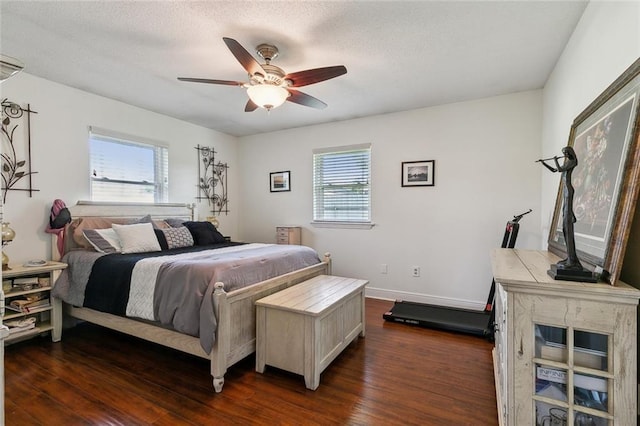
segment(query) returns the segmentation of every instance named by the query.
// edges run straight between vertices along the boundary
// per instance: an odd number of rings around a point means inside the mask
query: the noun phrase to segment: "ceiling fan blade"
[[[308,85],[334,78],[347,73],[346,67],[342,65],[337,66],[333,66],[320,68],[301,71],[288,74],[283,78],[291,81],[291,87],[299,87]]]
[[[256,104],[250,99],[249,99],[245,107],[245,112],[251,112],[256,110],[256,109],[260,107]]]
[[[323,109],[327,107],[327,104],[314,97],[299,91],[291,89],[288,89],[290,96],[286,100],[290,102],[296,103],[301,105],[318,109]]]
[[[181,81],[192,82],[212,84],[228,85],[237,86],[242,86],[245,84],[244,83],[236,81],[220,80],[211,79],[195,78],[188,78],[178,77],[177,79]]]
[[[223,37],[223,40],[232,53],[235,57],[241,64],[249,74],[251,76],[258,74],[262,75],[263,77],[267,74],[260,64],[256,60],[255,58],[234,39]]]

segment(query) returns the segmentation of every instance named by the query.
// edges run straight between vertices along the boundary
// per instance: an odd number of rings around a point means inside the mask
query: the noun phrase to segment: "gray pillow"
[[[185,220],[184,219],[174,218],[167,218],[163,220],[172,228],[176,228],[183,227],[184,225]]]

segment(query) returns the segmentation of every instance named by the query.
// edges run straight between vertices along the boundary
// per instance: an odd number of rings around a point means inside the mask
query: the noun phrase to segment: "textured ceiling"
[[[548,77],[585,8],[585,1],[247,1],[0,1],[0,52],[24,61],[27,73],[226,133],[239,136],[405,110],[541,88]],[[260,42],[277,45],[281,55],[272,62],[288,72],[333,65],[346,65],[348,74],[300,89],[328,104],[322,111],[287,102],[269,113],[262,109],[249,113],[243,112],[247,99],[246,91],[238,87],[179,82],[177,76],[246,81],[247,75],[223,42],[222,37],[233,37],[252,54]]]

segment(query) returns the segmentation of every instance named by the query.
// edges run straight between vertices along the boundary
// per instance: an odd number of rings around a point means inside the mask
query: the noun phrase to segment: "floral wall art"
[[[31,198],[34,191],[39,191],[33,188],[32,176],[38,172],[32,171],[31,152],[31,115],[38,113],[30,109],[29,104],[24,108],[6,98],[1,101],[1,119],[2,146],[1,153],[2,200],[5,204],[9,190],[26,191]]]
[[[197,200],[207,200],[211,212],[213,216],[219,216],[223,213],[227,214],[229,212],[228,208],[227,173],[229,167],[227,163],[223,163],[215,158],[217,153],[213,148],[199,145],[196,148],[198,155],[198,175],[199,179]]]

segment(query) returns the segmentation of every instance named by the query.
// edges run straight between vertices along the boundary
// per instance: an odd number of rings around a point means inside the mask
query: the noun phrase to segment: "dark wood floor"
[[[480,338],[385,322],[381,315],[392,306],[391,302],[367,299],[367,336],[353,343],[322,373],[320,387],[315,391],[306,390],[303,377],[268,367],[264,375],[254,371],[255,358],[251,356],[229,369],[222,394],[214,394],[207,361],[87,324],[65,331],[62,342],[54,343],[43,337],[6,347],[5,372],[5,413],[7,425],[173,425],[250,424],[449,425],[497,425],[497,416],[491,352],[492,344]]]

